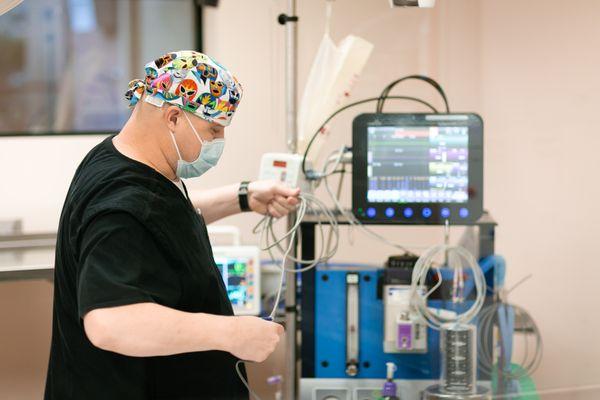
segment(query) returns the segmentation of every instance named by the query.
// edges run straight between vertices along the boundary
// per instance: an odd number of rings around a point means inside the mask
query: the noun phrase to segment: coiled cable
[[[461,246],[453,246],[446,244],[441,244],[432,247],[425,251],[417,261],[413,269],[410,298],[411,304],[426,324],[433,329],[439,330],[442,325],[448,323],[468,323],[475,318],[480,311],[484,303],[486,292],[486,284],[484,275],[479,265],[472,254]],[[464,266],[471,270],[471,274],[476,292],[476,297],[472,305],[465,312],[454,315],[446,315],[430,309],[427,304],[428,298],[442,283],[442,275],[439,267],[434,266],[434,259],[440,254],[446,254],[448,267],[454,270],[453,281],[453,303],[463,303],[466,299],[463,291],[464,287]],[[435,286],[425,293],[422,288],[426,287],[427,276],[433,267],[437,273],[438,281]]]

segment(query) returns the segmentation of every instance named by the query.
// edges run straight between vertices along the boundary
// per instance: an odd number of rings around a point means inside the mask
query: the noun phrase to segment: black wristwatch
[[[248,187],[250,183],[249,181],[243,181],[242,183],[241,181],[238,191],[238,195],[239,205],[242,212],[252,211],[251,210],[249,206],[248,195]]]

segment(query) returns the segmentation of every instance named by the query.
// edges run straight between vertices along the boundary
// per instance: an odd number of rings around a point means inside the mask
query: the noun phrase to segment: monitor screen
[[[477,114],[469,113],[437,114],[411,113],[360,114],[353,120],[353,136],[352,207],[354,215],[360,220],[367,223],[414,224],[440,224],[451,223],[470,224],[476,222],[483,214],[483,121]]]
[[[215,261],[222,276],[227,290],[228,296],[236,313],[241,314],[249,313],[251,314],[255,313],[256,301],[256,296],[261,294],[256,292],[255,274],[257,270],[254,257],[243,256],[235,256],[215,255]]]
[[[468,149],[469,143],[468,126],[436,126],[422,127],[370,126],[368,131],[367,175],[368,181],[367,200],[371,203],[466,203],[468,199],[468,188],[469,184],[468,173]]]

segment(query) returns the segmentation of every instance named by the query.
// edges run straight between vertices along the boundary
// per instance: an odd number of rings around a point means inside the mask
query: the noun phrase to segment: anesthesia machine
[[[443,89],[431,78],[415,75],[397,80],[386,87],[380,96],[355,102],[338,109],[319,128],[307,143],[304,154],[265,154],[261,160],[260,179],[278,179],[293,187],[301,187],[300,204],[283,235],[275,233],[276,218],[265,216],[254,229],[260,236],[261,249],[266,250],[280,271],[279,287],[269,318],[277,318],[286,272],[298,306],[289,306],[287,294],[285,314],[296,314],[300,339],[295,352],[302,368],[295,398],[306,400],[365,400],[369,399],[436,400],[487,400],[496,395],[509,395],[514,398],[538,399],[530,376],[541,360],[541,336],[532,318],[521,308],[508,304],[504,293],[505,261],[494,252],[495,222],[483,208],[483,120],[474,113],[451,113]],[[353,120],[352,146],[343,146],[328,156],[322,169],[315,169],[315,160],[309,156],[312,144],[330,120],[348,108],[370,102],[378,102],[374,113],[361,114]],[[373,254],[379,265],[354,265],[329,262],[338,250],[340,225],[349,225],[370,239],[379,241],[393,248],[389,254]],[[444,242],[418,252],[396,242],[393,234],[384,236],[371,229],[377,225],[394,226],[398,231],[417,226],[435,226],[445,231]],[[413,97],[388,95],[393,86],[407,79],[425,81],[436,89],[444,101],[446,112],[442,113],[425,101]],[[383,113],[385,99],[399,99],[417,102],[430,108],[432,113]],[[465,226],[468,232],[475,232],[475,243],[469,248],[449,244],[449,231],[452,226]],[[536,344],[521,362],[513,363],[513,336],[520,333]],[[349,211],[339,201],[345,174],[352,174],[352,207]],[[324,190],[334,208],[316,196]],[[337,189],[333,189],[329,180],[335,175],[340,176]],[[353,244],[368,249],[369,244],[360,240]],[[234,263],[233,274],[241,271]],[[251,390],[254,399],[261,399]]]

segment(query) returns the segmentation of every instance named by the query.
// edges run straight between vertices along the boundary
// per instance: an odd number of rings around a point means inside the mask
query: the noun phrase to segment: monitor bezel
[[[420,113],[389,113],[383,114],[365,113],[356,117],[353,122],[353,145],[352,211],[357,218],[365,223],[390,224],[444,224],[447,218],[451,224],[472,224],[483,214],[483,119],[476,113],[456,113],[442,114]],[[368,187],[367,172],[368,128],[375,126],[404,126],[411,127],[454,126],[468,126],[469,143],[468,147],[469,151],[469,200],[465,203],[416,203],[380,202],[372,203],[367,200],[367,191]],[[392,217],[387,217],[384,211],[389,207],[394,208],[396,214]],[[371,207],[376,209],[376,217],[367,217],[366,210]],[[432,215],[427,218],[422,215],[422,210],[428,206],[432,211]],[[468,217],[459,217],[460,208],[466,208],[470,211]],[[441,217],[441,210],[446,207],[450,210],[450,218]],[[408,207],[413,210],[413,215],[408,218],[403,215],[403,210]]]

